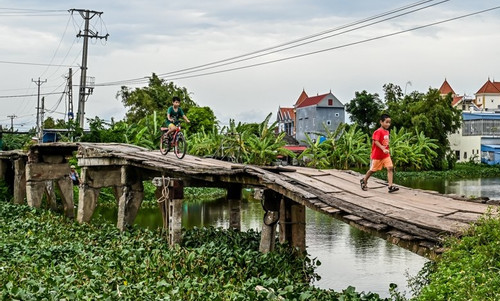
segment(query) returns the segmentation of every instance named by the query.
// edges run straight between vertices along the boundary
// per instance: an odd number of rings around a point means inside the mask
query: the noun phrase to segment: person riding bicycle
[[[167,113],[167,120],[165,121],[168,128],[167,134],[170,140],[172,136],[172,133],[176,131],[181,117],[187,122],[190,123],[189,119],[187,118],[182,109],[180,106],[180,102],[181,102],[180,98],[176,96],[174,96],[172,100],[173,104],[173,105],[168,108]]]

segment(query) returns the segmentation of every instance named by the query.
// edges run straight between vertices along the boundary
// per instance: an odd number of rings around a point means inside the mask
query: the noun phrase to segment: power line
[[[282,51],[311,43],[334,36],[334,35],[293,46],[283,49],[278,49],[283,47],[305,41],[333,32],[338,31],[384,17],[432,2],[437,0],[423,0],[382,13],[344,25],[304,37],[287,42],[263,49],[221,60],[196,66],[160,74],[157,76],[178,75],[185,74],[210,69],[240,62]],[[97,84],[96,86],[116,85],[127,84],[140,84],[148,81],[150,77],[142,77],[133,79]],[[384,21],[404,15],[449,1],[450,0],[445,0],[435,4],[433,4],[408,12],[395,16],[357,28],[357,29],[370,26]],[[355,30],[355,29],[343,32],[344,33]],[[256,55],[264,52],[268,52],[264,54]],[[244,57],[253,56],[249,58]],[[267,51],[275,50],[271,52]]]
[[[216,71],[192,75],[190,76],[179,77],[169,78],[169,80],[175,80],[191,78],[222,73],[250,68],[289,60],[303,57],[339,49],[344,48],[377,40],[413,31],[426,28],[445,23],[461,19],[472,16],[491,11],[495,10],[500,8],[500,6],[496,6],[491,8],[447,19],[415,27],[408,29],[395,32],[375,37],[362,40],[341,45],[320,50],[309,52],[302,54],[287,57],[249,65]]]
[[[0,60],[0,64],[9,64],[26,65],[39,66],[58,67],[77,67],[79,66],[63,65],[54,64],[38,63],[27,62],[11,61],[6,61]]]
[[[21,95],[4,95],[0,96],[0,99],[9,98],[14,98],[27,97],[31,97],[39,95],[37,94],[25,94]],[[44,93],[40,93],[40,96],[44,96],[58,94],[63,93],[62,91],[60,92],[56,92]]]

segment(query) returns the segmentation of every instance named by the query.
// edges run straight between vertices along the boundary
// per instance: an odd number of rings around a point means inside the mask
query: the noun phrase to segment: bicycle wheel
[[[164,155],[165,155],[169,152],[170,148],[169,142],[168,139],[166,132],[162,134],[160,140],[160,153]]]
[[[185,155],[187,148],[187,143],[184,136],[180,131],[177,135],[176,140],[174,147],[174,152],[176,156],[178,159],[182,159]]]

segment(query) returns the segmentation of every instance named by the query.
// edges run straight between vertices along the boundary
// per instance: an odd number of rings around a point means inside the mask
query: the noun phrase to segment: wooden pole
[[[227,198],[229,203],[230,213],[229,227],[234,230],[241,231],[241,208],[242,188],[242,184],[235,184],[230,186],[227,190]]]

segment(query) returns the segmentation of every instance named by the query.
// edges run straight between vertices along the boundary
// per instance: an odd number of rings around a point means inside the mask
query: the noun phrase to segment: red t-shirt
[[[382,159],[389,157],[390,155],[389,153],[385,154],[382,149],[380,149],[377,145],[376,147],[375,141],[379,141],[381,145],[386,146],[388,150],[389,148],[389,138],[390,132],[382,128],[378,128],[373,134],[372,139],[373,141],[372,146],[371,159],[381,160]]]

